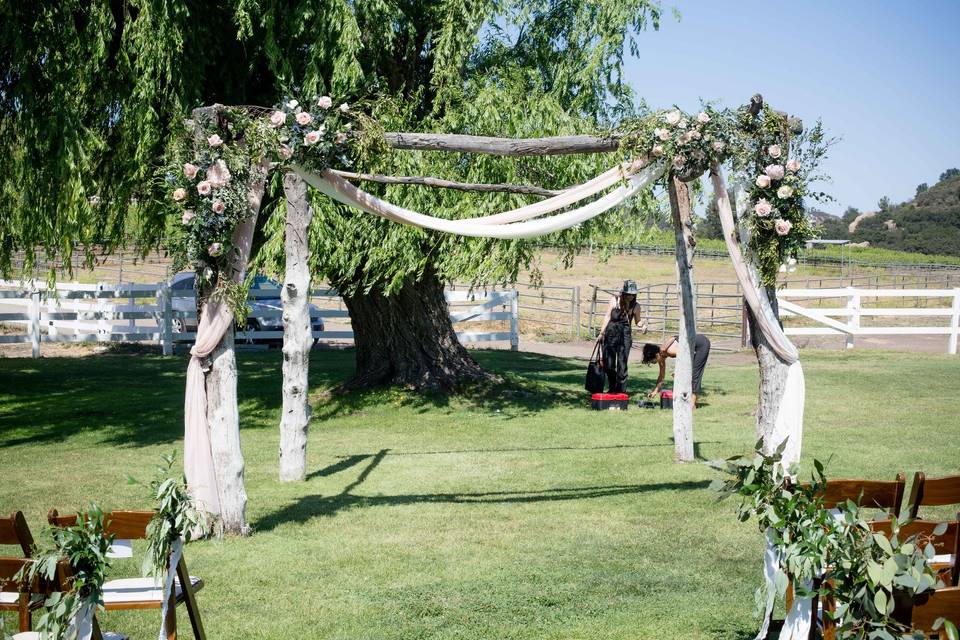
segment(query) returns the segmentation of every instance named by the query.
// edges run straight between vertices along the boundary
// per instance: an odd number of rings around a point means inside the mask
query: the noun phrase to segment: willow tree
[[[67,258],[76,246],[110,245],[133,233],[140,247],[154,247],[163,233],[160,158],[181,115],[201,104],[274,104],[283,94],[332,95],[352,101],[371,95],[390,98],[372,107],[385,126],[452,132],[537,135],[602,129],[629,108],[633,97],[621,77],[624,56],[634,33],[659,22],[660,7],[650,0],[593,0],[583,3],[520,2],[484,3],[414,1],[409,3],[309,1],[292,4],[275,1],[211,3],[194,0],[173,4],[119,0],[86,2],[68,1],[56,3],[5,3],[0,12],[0,141],[9,165],[0,178],[0,203],[6,219],[0,231],[0,269],[9,270],[14,253],[42,248],[50,258]],[[357,331],[357,383],[395,382],[446,389],[461,379],[484,375],[455,339],[442,296],[442,284],[450,279],[511,280],[532,257],[528,244],[454,240],[364,219],[315,202],[314,271],[343,292]],[[380,167],[453,177],[524,181],[560,188],[583,177],[598,159],[507,161],[407,154],[380,158]],[[396,202],[462,215],[520,199],[518,195],[470,197],[400,187],[387,189]],[[567,234],[562,241],[573,248],[586,231]],[[269,216],[262,216],[266,233],[259,237],[271,242]],[[266,204],[280,200],[281,180]]]

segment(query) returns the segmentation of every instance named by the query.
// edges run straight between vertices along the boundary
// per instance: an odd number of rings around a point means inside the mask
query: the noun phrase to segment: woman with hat
[[[626,389],[628,357],[632,346],[632,324],[636,323],[643,333],[647,333],[647,325],[642,316],[636,300],[638,289],[635,281],[627,280],[618,295],[611,297],[597,340],[602,346],[603,366],[608,379],[609,393],[625,393]]]

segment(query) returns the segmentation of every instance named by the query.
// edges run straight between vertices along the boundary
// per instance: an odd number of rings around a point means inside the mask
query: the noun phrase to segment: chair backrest
[[[960,575],[960,514],[956,520],[947,522],[916,520],[900,526],[899,533],[901,542],[909,536],[916,535],[920,545],[932,544],[937,557],[933,565],[939,576],[948,585],[957,586]],[[892,529],[892,524],[889,519],[869,522],[871,529],[876,532],[881,532],[889,537]],[[937,536],[934,531],[940,525],[946,525],[945,531]]]
[[[920,505],[936,506],[960,504],[960,475],[948,476],[936,478],[926,478],[924,472],[916,472],[909,501],[910,517],[917,518]]]
[[[53,591],[64,591],[69,590],[73,575],[68,561],[62,559],[58,564],[53,580],[36,580],[29,586],[17,576],[21,570],[35,562],[29,558],[22,558],[0,557],[0,590],[7,591],[17,591],[29,594],[47,595]]]
[[[30,531],[22,512],[18,511],[12,514],[8,517],[0,517],[0,545],[13,545],[20,546],[23,553],[24,557],[30,557],[32,548],[34,542]]]
[[[912,628],[927,634],[936,633],[933,629],[934,623],[940,618],[947,620],[960,627],[960,587],[954,586],[920,594],[915,597],[910,617],[910,624]],[[940,638],[947,638],[946,633],[941,626],[939,632]]]
[[[146,529],[151,519],[156,515],[155,511],[117,511],[105,512],[105,533],[114,535],[116,539],[146,539],[147,535]],[[78,518],[77,514],[65,515],[60,515],[56,509],[51,509],[48,515],[48,522],[53,526],[65,527],[76,525]]]
[[[825,508],[833,508],[842,503],[851,500],[866,508],[878,508],[894,515],[899,513],[903,499],[905,487],[905,477],[904,473],[898,473],[894,481],[884,481],[853,479],[829,479],[822,495]]]

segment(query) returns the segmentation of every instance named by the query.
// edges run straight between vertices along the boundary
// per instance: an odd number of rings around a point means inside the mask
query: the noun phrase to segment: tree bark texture
[[[538,156],[589,153],[605,153],[616,152],[619,148],[619,137],[615,136],[604,137],[588,135],[562,136],[538,138],[505,138],[456,134],[417,133],[403,132],[388,132],[383,135],[388,146],[404,150],[466,152],[494,155],[513,156]]]
[[[693,276],[693,261],[695,242],[692,233],[693,226],[691,202],[687,185],[678,178],[671,175],[668,188],[675,234],[678,284],[680,293],[678,347],[674,376],[673,395],[673,429],[675,445],[675,459],[679,462],[689,462],[694,460],[692,365],[696,328],[695,286]]]
[[[769,342],[758,324],[752,311],[746,304],[752,345],[757,358],[760,376],[756,420],[756,440],[763,440],[763,452],[768,455],[773,454],[780,443],[774,436],[776,429],[776,422],[786,386],[787,373],[790,365],[782,360],[773,350]],[[776,292],[774,287],[766,287],[765,292],[770,303],[775,317],[779,320]]]
[[[306,183],[294,173],[287,173],[284,178],[284,190],[287,202],[285,229],[285,278],[281,293],[283,317],[282,409],[280,426],[279,479],[284,482],[304,480],[306,471],[306,453],[311,410],[308,398],[309,359],[313,340],[310,313],[310,283],[308,230],[313,213],[308,200]]]
[[[390,384],[406,386],[420,390],[449,391],[466,382],[497,381],[495,376],[483,370],[457,339],[444,295],[443,284],[435,274],[428,270],[419,281],[410,280],[395,294],[387,296],[377,291],[343,296],[352,322],[356,351],[356,375],[341,388],[345,390]]]

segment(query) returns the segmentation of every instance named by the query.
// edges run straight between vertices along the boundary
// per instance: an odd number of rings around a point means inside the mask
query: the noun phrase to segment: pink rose
[[[770,186],[771,181],[768,175],[762,174],[756,178],[755,182],[756,186],[762,188],[766,188]]]
[[[296,115],[296,120],[299,125],[304,126],[312,122],[313,118],[310,112],[302,111]]]
[[[694,129],[689,132],[689,137],[694,140],[698,140],[701,138],[701,134],[698,130]]]
[[[291,158],[293,154],[293,149],[286,144],[282,144],[279,150],[279,154],[283,160],[287,160]]]
[[[349,111],[349,107],[348,103],[342,103],[339,108],[342,113],[348,113]]]
[[[775,144],[768,147],[768,153],[770,157],[775,159],[780,158],[781,154],[782,154],[782,150],[780,146]]]
[[[711,145],[712,149],[717,152],[721,152],[725,149],[725,144],[721,141],[718,140],[711,143]]]
[[[206,176],[207,180],[214,189],[222,187],[229,183],[231,176],[226,164],[222,159],[218,159],[207,169]]]
[[[651,153],[656,157],[662,157],[664,150],[662,145],[657,144],[652,147]]]
[[[222,145],[223,141],[221,137],[217,134],[213,134],[207,138],[207,141],[210,147],[218,147]]]
[[[335,137],[335,143],[338,144],[342,144],[346,142],[347,138],[347,134],[344,132],[338,132]]]
[[[793,189],[786,185],[782,185],[777,191],[777,196],[782,199],[790,198],[793,194]]]
[[[275,128],[284,125],[286,121],[286,115],[283,111],[277,110],[271,114],[269,121],[271,125]]]
[[[782,219],[777,219],[774,224],[776,232],[779,236],[784,236],[788,234],[792,228],[792,224],[790,221]]]
[[[183,225],[187,225],[194,219],[195,215],[194,211],[190,210],[185,210],[182,216],[181,221]]]
[[[198,172],[199,168],[195,165],[191,163],[185,163],[183,166],[183,171],[184,175],[187,179],[192,181],[196,176]]]
[[[321,130],[315,130],[307,133],[304,137],[304,145],[307,146],[315,144],[320,140],[321,136]]]
[[[710,120],[710,115],[705,112],[700,112],[697,117],[698,122],[705,124],[709,122]]]
[[[172,196],[175,201],[183,201],[187,196],[186,190],[183,188],[178,188],[174,190]]]
[[[664,117],[665,122],[671,125],[677,125],[681,120],[682,116],[679,110],[676,110],[666,113]]]
[[[798,171],[800,167],[800,162],[795,159],[791,159],[787,161],[786,166],[787,171],[794,172]]]
[[[209,195],[212,191],[212,187],[209,181],[204,180],[197,184],[197,190],[200,195],[204,196]]]
[[[221,255],[223,250],[222,244],[218,242],[215,242],[208,246],[208,254],[213,257],[217,257]]]
[[[323,96],[318,99],[317,103],[320,108],[324,109],[328,109],[332,107],[332,99],[328,96]]]
[[[768,217],[772,211],[772,207],[770,203],[765,199],[760,199],[754,207],[754,211],[757,216],[762,217]]]
[[[690,140],[690,136],[688,132],[685,132],[679,136],[678,140],[678,144],[682,145],[686,145]]]
[[[225,204],[220,200],[215,200],[212,205],[212,209],[214,213],[220,214],[224,212],[226,208]]]
[[[765,168],[765,174],[773,180],[781,180],[784,176],[784,168],[782,165],[774,164],[775,165],[770,165]]]

